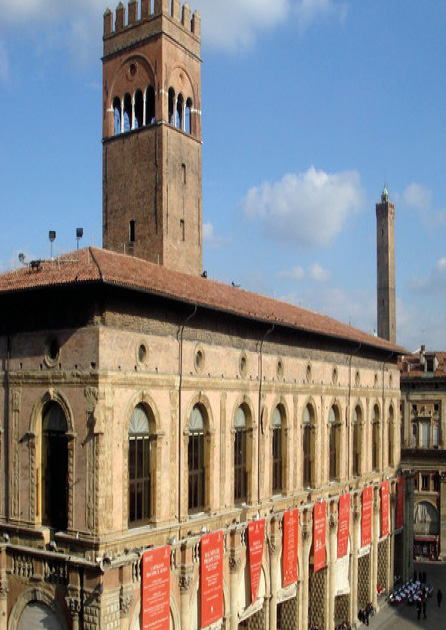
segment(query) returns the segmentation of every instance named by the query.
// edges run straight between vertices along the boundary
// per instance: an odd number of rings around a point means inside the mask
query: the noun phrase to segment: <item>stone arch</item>
[[[42,422],[43,414],[48,404],[55,403],[62,409],[67,423],[67,430],[65,434],[67,439],[67,528],[72,530],[74,522],[74,489],[75,467],[75,440],[76,436],[73,412],[66,396],[56,389],[50,387],[34,404],[31,412],[28,435],[29,436],[30,466],[29,512],[31,522],[42,523],[42,487],[37,494],[37,485],[43,483],[42,466]]]
[[[290,418],[288,406],[283,396],[277,396],[275,399],[271,408],[269,425],[269,438],[268,442],[270,457],[265,458],[266,462],[271,460],[272,464],[270,467],[271,474],[270,485],[271,494],[275,493],[279,490],[282,494],[286,494],[289,487],[290,453],[291,449],[288,446],[288,435],[290,428]],[[275,422],[276,410],[280,413],[281,422],[280,433],[277,429]],[[280,484],[277,484],[277,477],[280,477]]]
[[[231,471],[231,487],[233,492],[234,500],[236,500],[236,489],[242,481],[242,476],[246,474],[246,496],[240,501],[250,503],[253,496],[253,473],[255,469],[257,453],[257,436],[255,436],[255,431],[258,425],[255,421],[255,413],[253,404],[249,397],[242,393],[238,397],[233,407],[231,423],[232,447],[232,460],[233,464],[230,469]],[[245,435],[241,435],[240,430],[236,425],[237,417],[237,412],[241,407],[244,411],[246,420]],[[244,473],[239,466],[242,451],[244,451],[245,469]]]
[[[212,454],[215,448],[215,434],[214,421],[211,404],[207,396],[200,392],[191,397],[186,407],[186,413],[182,420],[183,432],[183,451],[185,454],[183,470],[183,482],[182,486],[186,495],[184,499],[186,507],[189,508],[189,498],[188,494],[189,482],[189,471],[188,458],[190,439],[190,430],[189,425],[192,412],[197,407],[201,408],[204,422],[204,434],[203,438],[204,444],[204,482],[205,486],[204,491],[204,510],[211,510],[215,508],[214,483],[214,470]]]
[[[313,487],[317,484],[317,477],[316,454],[318,452],[317,445],[317,404],[310,395],[305,401],[302,410],[301,420],[302,442],[302,488]]]
[[[17,630],[21,615],[22,615],[27,605],[33,602],[38,602],[48,607],[56,616],[62,630],[68,630],[68,626],[66,618],[58,602],[53,598],[49,592],[42,588],[38,587],[34,587],[26,590],[20,594],[13,607],[9,617],[7,630]]]
[[[327,442],[328,446],[327,450],[328,460],[328,481],[339,481],[341,477],[343,463],[342,458],[342,442],[343,424],[342,419],[343,415],[342,406],[339,399],[335,398],[330,402],[326,428],[328,436]]]
[[[161,459],[164,431],[161,430],[161,420],[159,411],[152,396],[145,390],[141,390],[134,395],[127,404],[124,417],[122,436],[123,460],[122,476],[123,480],[122,489],[122,524],[124,529],[128,529],[129,519],[129,486],[130,482],[129,473],[129,431],[130,423],[134,409],[139,405],[143,406],[148,415],[150,428],[150,463],[151,477],[150,481],[151,503],[151,516],[150,520],[155,520],[159,517],[161,506],[160,507],[161,487],[161,472],[158,463]]]
[[[117,95],[122,101],[123,93],[121,93],[119,83],[121,79],[122,75],[126,73],[126,68],[132,61],[137,63],[144,71],[141,77],[137,77],[137,80],[135,80],[132,92],[133,97],[138,89],[145,91],[149,85],[155,86],[155,73],[149,59],[140,53],[130,55],[122,60],[113,78],[112,84],[109,88],[109,93],[110,105]],[[145,74],[146,81],[143,80]]]
[[[171,69],[169,76],[166,77],[166,82],[165,89],[173,87],[177,95],[182,93],[186,102],[189,97],[192,98],[192,102],[195,107],[197,104],[197,95],[193,80],[187,68],[182,63],[176,63]],[[185,82],[184,78],[180,78],[180,74],[187,79]]]

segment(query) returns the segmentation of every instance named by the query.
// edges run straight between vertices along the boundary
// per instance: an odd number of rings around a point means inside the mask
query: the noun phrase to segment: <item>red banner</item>
[[[170,546],[165,546],[160,548],[150,549],[144,553],[142,561],[143,568],[142,583],[142,630],[170,630]]]
[[[201,589],[201,628],[205,628],[223,618],[223,531],[218,531],[210,534],[206,535],[201,538],[201,565],[200,569]]]
[[[339,505],[338,528],[337,551],[337,557],[340,558],[344,557],[347,553],[348,549],[349,529],[350,523],[350,495],[349,493],[341,495],[339,499]]]
[[[362,512],[361,535],[361,548],[371,544],[372,530],[372,487],[370,486],[365,488],[362,493]]]
[[[250,568],[251,598],[251,603],[256,602],[259,587],[263,556],[264,538],[265,521],[263,519],[248,523],[249,564]]]
[[[282,566],[282,583],[283,587],[288,586],[298,580],[297,564],[298,556],[298,526],[299,514],[297,509],[287,511],[284,515],[283,543]]]
[[[384,481],[381,486],[381,517],[380,521],[381,529],[381,537],[387,536],[389,532],[389,485],[388,481]]]
[[[395,526],[396,531],[400,529],[404,526],[404,477],[400,476],[397,480],[396,489],[396,505]]]
[[[326,502],[322,502],[314,504],[313,524],[313,553],[314,573],[322,569],[326,566],[326,546],[325,542],[326,530]]]

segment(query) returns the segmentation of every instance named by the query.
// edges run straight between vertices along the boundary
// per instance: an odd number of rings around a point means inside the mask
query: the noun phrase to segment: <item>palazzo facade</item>
[[[207,279],[202,272],[201,195],[200,16],[178,0],[130,0],[127,15],[123,4],[104,14],[103,144],[104,248],[89,248],[47,261],[36,261],[0,276],[0,352],[2,376],[0,426],[0,626],[12,630],[43,628],[51,630],[196,630],[200,628],[266,630],[332,630],[344,620],[357,624],[357,611],[391,589],[395,575],[411,576],[411,526],[403,517],[413,512],[409,482],[400,469],[400,375],[397,358],[404,352],[393,341],[377,338],[321,315]]]

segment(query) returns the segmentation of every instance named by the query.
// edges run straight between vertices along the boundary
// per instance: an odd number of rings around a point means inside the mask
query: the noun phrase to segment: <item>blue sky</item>
[[[446,349],[446,81],[446,2],[431,0],[191,0],[191,6],[202,14],[202,58],[204,267],[210,277],[293,302],[372,332],[376,326],[375,206],[386,180],[391,200],[396,204],[396,262],[398,342],[413,351],[423,343],[430,349]],[[102,18],[108,0],[0,0],[0,94],[3,116],[0,135],[0,169],[2,228],[0,235],[0,269],[5,270],[18,265],[17,254],[23,250],[29,258],[49,256],[48,229],[57,230],[54,255],[75,249],[75,227],[84,227],[83,245],[101,245],[101,52]]]

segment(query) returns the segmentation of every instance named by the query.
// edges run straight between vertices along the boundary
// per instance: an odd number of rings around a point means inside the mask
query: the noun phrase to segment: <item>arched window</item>
[[[188,461],[189,486],[188,505],[189,512],[199,511],[204,509],[206,500],[205,487],[205,425],[204,416],[199,405],[195,405],[193,409],[189,421]]]
[[[279,406],[274,409],[273,420],[272,451],[272,487],[273,495],[282,492],[283,488],[283,445],[282,414]]]
[[[130,421],[128,436],[129,443],[128,454],[129,478],[129,525],[134,526],[148,521],[151,516],[151,458],[150,435],[150,418],[143,404],[138,404],[133,411]]]
[[[246,413],[244,407],[240,406],[237,410],[235,418],[234,458],[234,504],[247,502],[248,487],[247,484],[247,422]]]
[[[143,95],[141,90],[137,90],[135,94],[135,104],[134,108],[135,112],[135,123],[134,127],[135,129],[143,127],[143,118],[144,110]]]
[[[332,406],[329,415],[329,478],[331,482],[339,479],[340,473],[340,430],[339,410],[338,410],[337,406]]]
[[[178,96],[177,102],[176,113],[176,117],[175,126],[180,129],[184,129],[184,98],[181,92]]]
[[[119,135],[121,132],[121,102],[119,98],[115,97],[113,101],[114,121],[114,135]]]
[[[391,405],[389,409],[388,432],[388,465],[394,467],[394,415],[393,408]]]
[[[312,406],[309,404],[304,408],[303,421],[303,435],[302,439],[303,457],[303,486],[306,488],[312,487],[314,482],[314,442],[312,425],[314,425],[314,411]]]
[[[57,402],[50,402],[45,406],[42,421],[42,520],[43,524],[59,530],[66,530],[68,523],[68,441],[67,436],[68,424],[62,407]]]
[[[185,117],[185,131],[189,134],[193,133],[192,132],[192,101],[189,97],[186,102]]]
[[[153,86],[149,86],[146,91],[146,124],[148,125],[156,123],[155,114],[155,92]]]
[[[355,477],[361,475],[361,452],[362,446],[361,442],[362,428],[361,426],[362,422],[362,413],[361,408],[358,404],[353,411],[352,426],[352,448],[353,452],[352,473]]]
[[[124,98],[124,124],[123,131],[126,132],[130,131],[132,128],[132,102],[130,94],[126,94]]]
[[[379,437],[380,425],[379,409],[376,404],[373,409],[372,420],[372,471],[379,471],[379,457],[380,453],[379,449],[380,435]]]
[[[411,443],[411,447],[413,448],[417,448],[418,432],[418,427],[416,422],[415,421],[412,425]]]
[[[175,124],[175,92],[173,88],[169,88],[168,97],[168,118],[169,122],[173,127]]]

